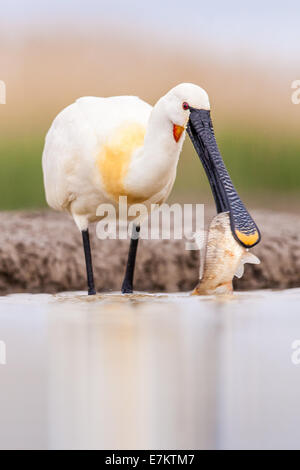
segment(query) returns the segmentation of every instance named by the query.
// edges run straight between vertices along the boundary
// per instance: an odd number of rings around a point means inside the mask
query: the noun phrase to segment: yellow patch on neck
[[[103,146],[97,158],[97,165],[101,175],[105,190],[109,194],[117,201],[120,195],[127,195],[124,186],[123,182],[128,170],[134,151],[143,146],[146,129],[141,125],[136,123],[132,123],[123,126],[115,131],[109,140]]]

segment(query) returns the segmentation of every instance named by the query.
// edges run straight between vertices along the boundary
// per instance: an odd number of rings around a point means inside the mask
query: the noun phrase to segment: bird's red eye
[[[188,110],[189,108],[189,104],[187,102],[183,102],[182,106],[184,110]]]

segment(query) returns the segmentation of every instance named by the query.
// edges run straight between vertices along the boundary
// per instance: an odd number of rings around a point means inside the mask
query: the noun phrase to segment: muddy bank
[[[69,290],[84,290],[86,286],[84,258],[80,234],[68,215],[46,211],[16,213],[6,212],[0,213],[1,232],[0,237],[0,295],[16,292],[42,292],[51,293]],[[262,242],[252,250],[261,260],[261,265],[246,265],[244,278],[235,281],[235,288],[240,289],[283,288],[300,287],[300,221],[297,215],[266,211],[251,211],[262,232]],[[199,253],[195,251],[186,251],[182,240],[141,240],[138,251],[135,278],[135,290],[169,292],[190,290],[196,286],[199,270]],[[127,257],[128,247],[128,240],[111,240],[101,241],[96,238],[94,225],[91,229],[91,238],[96,286],[98,291],[119,290],[121,285]],[[207,210],[207,217],[213,216],[213,212]]]

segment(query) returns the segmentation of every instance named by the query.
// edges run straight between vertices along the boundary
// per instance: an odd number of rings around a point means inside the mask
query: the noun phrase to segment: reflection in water
[[[156,303],[134,300],[120,303],[116,299],[103,305],[94,302],[88,310],[77,314],[75,309],[66,313],[60,311],[50,319],[51,358],[50,362],[51,394],[51,447],[149,448],[196,447],[200,444],[204,447],[211,447],[214,441],[213,426],[215,419],[215,359],[214,340],[215,328],[212,319],[207,317],[203,331],[195,329],[197,310],[192,317],[182,317],[182,308],[176,304],[156,299]],[[207,364],[207,354],[211,358]],[[203,374],[206,378],[203,384]]]
[[[255,448],[298,447],[300,368],[293,365],[290,360],[292,340],[300,337],[300,321],[299,317],[300,289],[281,292],[261,292],[237,294],[231,299],[196,298],[185,295],[138,295],[134,296],[100,295],[95,298],[71,294],[56,296],[11,296],[0,299],[0,339],[10,342],[11,355],[17,346],[27,343],[28,351],[16,355],[15,362],[0,369],[1,389],[0,413],[6,423],[6,429],[0,429],[0,447],[47,448],[166,449]],[[16,403],[23,406],[21,422],[15,411]],[[29,371],[33,366],[36,374],[21,374],[23,363]],[[20,392],[25,389],[27,393],[26,398]],[[12,393],[16,386],[20,394]]]

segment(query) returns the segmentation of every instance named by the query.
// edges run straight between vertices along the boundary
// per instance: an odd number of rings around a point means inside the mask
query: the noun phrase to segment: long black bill
[[[230,216],[231,229],[234,237],[240,244],[247,248],[254,247],[261,239],[260,231],[243,204],[236,191],[230,178],[217,145],[211,120],[210,111],[192,108],[190,106],[190,117],[187,129],[189,135],[197,152],[206,172],[214,197],[218,214],[219,212],[229,212]]]

